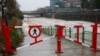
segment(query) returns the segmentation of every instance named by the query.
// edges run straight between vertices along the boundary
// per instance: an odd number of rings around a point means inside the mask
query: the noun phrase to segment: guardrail
[[[67,27],[63,29],[63,33],[66,39],[70,40],[82,45],[89,47],[94,51],[97,51],[98,47],[99,49],[100,47],[99,48],[100,45],[97,45],[97,42],[100,41],[100,40],[96,40],[100,38],[97,37],[100,36],[99,32],[97,32],[98,28],[99,26],[100,28],[100,26],[97,25],[97,23],[94,24],[89,26],[84,26],[80,25],[70,26],[69,27],[65,26]],[[47,35],[51,36],[55,34],[57,30],[56,27],[52,26],[47,26],[49,27],[42,27],[42,32]],[[85,28],[91,28],[89,30]]]

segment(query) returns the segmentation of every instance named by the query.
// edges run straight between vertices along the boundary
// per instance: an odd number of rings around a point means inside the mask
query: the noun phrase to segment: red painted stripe
[[[41,40],[37,41],[29,44],[32,45],[42,42],[44,40]]]

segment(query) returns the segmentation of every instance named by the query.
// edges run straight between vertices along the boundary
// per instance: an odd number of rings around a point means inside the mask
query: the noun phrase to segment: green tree
[[[7,14],[7,18],[11,19],[13,16],[18,18],[23,19],[24,18],[23,13],[19,10],[19,6],[17,2],[15,1],[17,0],[7,0],[6,7],[7,5],[7,12],[8,10]]]

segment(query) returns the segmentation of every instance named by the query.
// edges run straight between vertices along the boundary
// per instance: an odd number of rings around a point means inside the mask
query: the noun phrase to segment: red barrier
[[[10,31],[10,28],[15,28],[13,26],[11,27],[7,27],[3,21],[1,21],[1,26],[2,32],[4,39],[4,44],[5,52],[7,53],[11,53],[15,51],[15,49],[12,49],[11,46]],[[57,28],[55,37],[57,38],[57,48],[56,52],[58,53],[62,53],[61,44],[61,38],[62,38],[66,37],[63,35],[63,30],[65,26],[57,25],[54,26]],[[42,26],[29,26],[29,32],[28,32],[31,37],[34,38],[35,41],[29,45],[31,45],[44,41],[42,40],[38,40],[36,39],[40,36],[41,32],[41,31],[40,27]],[[98,25],[96,22],[93,26],[92,24],[92,31],[93,29],[92,34],[92,45],[89,47],[91,47],[93,51],[97,51],[97,33]],[[77,26],[73,26],[75,27],[77,31],[76,35],[76,39],[74,41],[80,44],[82,44],[79,40],[79,29],[83,26],[81,25],[75,25]],[[31,34],[32,27],[33,28],[38,28],[39,32],[40,33],[36,35],[36,36]]]
[[[10,31],[8,27],[7,27],[3,21],[1,21],[1,28],[4,39],[4,44],[5,52],[8,53],[12,53],[16,50],[14,49],[12,49],[11,46],[11,42],[10,35]]]
[[[74,41],[78,43],[78,44],[82,44],[79,40],[79,29],[83,26],[81,25],[75,25],[77,26],[73,26],[75,27],[77,31],[76,35],[76,39]]]
[[[93,29],[92,34],[92,45],[89,47],[91,47],[93,51],[97,51],[97,34],[98,24],[96,22],[93,26],[92,24],[92,31]]]
[[[55,25],[57,28],[56,35],[55,36],[57,39],[57,48],[56,53],[63,53],[61,49],[61,38],[62,38],[66,37],[63,35],[63,30],[65,26]]]

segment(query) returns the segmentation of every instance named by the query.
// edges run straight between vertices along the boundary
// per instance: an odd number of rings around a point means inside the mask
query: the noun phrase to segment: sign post
[[[29,26],[29,30],[28,33],[30,37],[34,38],[34,42],[32,43],[29,44],[31,45],[44,41],[42,40],[37,40],[38,38],[41,34],[41,27],[43,26],[39,25],[35,25],[37,26]]]

